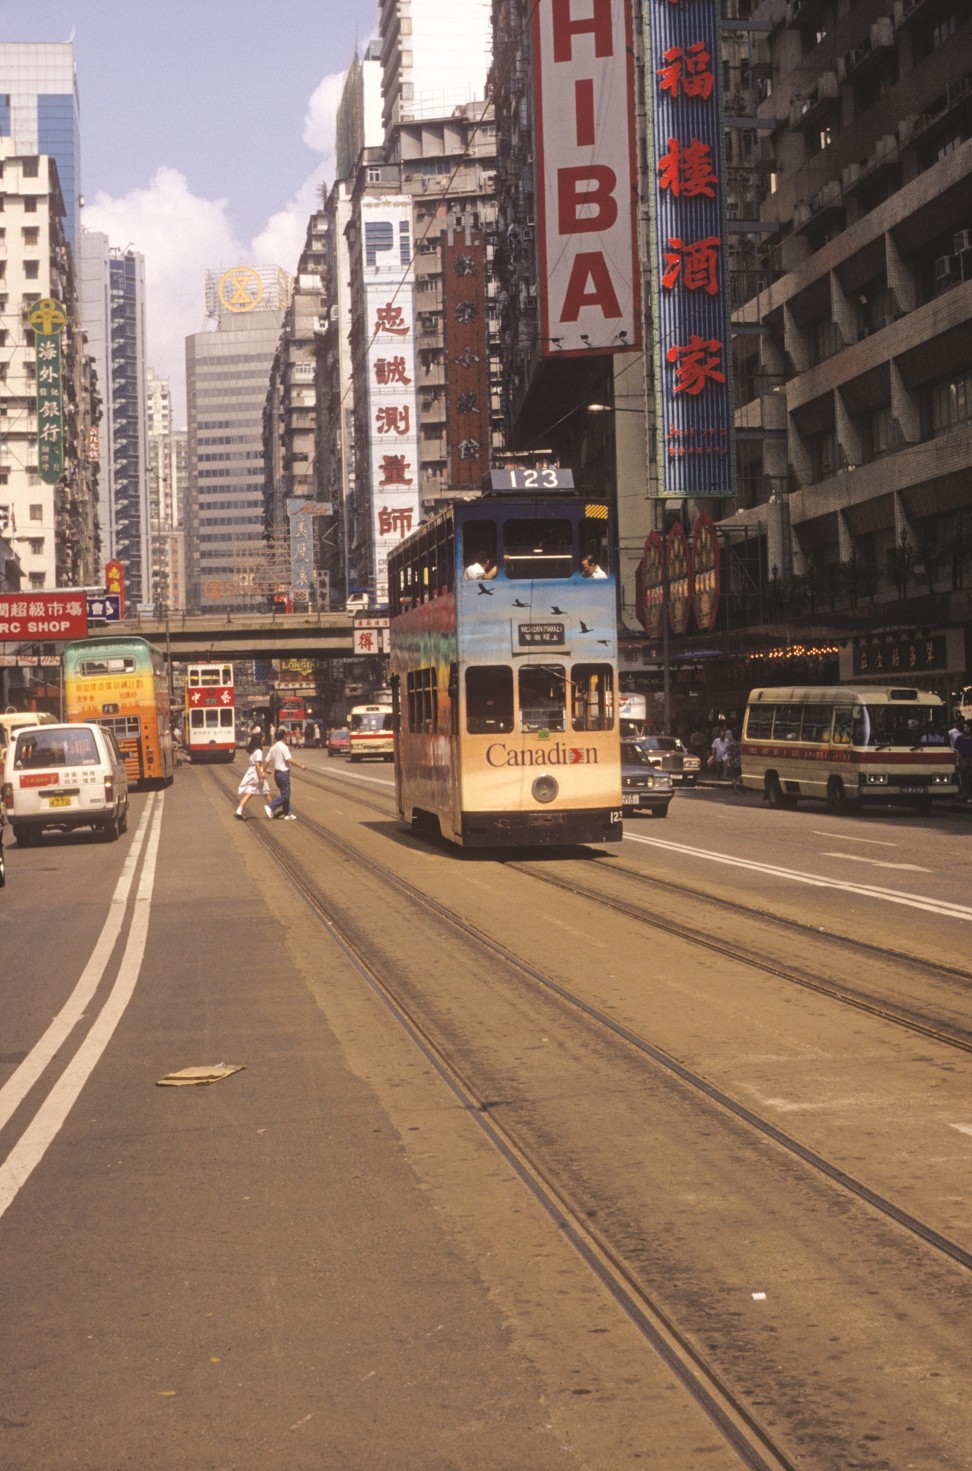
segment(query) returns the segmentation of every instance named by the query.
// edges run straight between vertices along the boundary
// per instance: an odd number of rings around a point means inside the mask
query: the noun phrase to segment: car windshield
[[[626,764],[651,766],[651,762],[645,747],[637,742],[622,742],[622,761]]]

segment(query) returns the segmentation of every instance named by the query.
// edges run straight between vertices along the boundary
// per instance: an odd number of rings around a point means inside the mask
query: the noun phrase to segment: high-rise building
[[[484,97],[491,50],[491,23],[490,0],[454,0],[444,5],[441,0],[379,0],[378,22],[381,47],[383,118],[387,142],[398,123],[448,115],[453,108]]]
[[[189,609],[207,612],[254,604],[265,599],[266,545],[264,538],[264,414],[271,371],[291,293],[291,279],[281,268],[240,266],[207,275],[205,308],[215,328],[186,338],[188,433],[188,476],[183,518],[186,537],[186,576]]]
[[[96,386],[82,328],[75,247],[79,233],[79,136],[77,91],[72,44],[0,44],[0,167],[3,207],[0,219],[0,529],[13,538],[27,587],[73,586],[96,581],[99,555],[97,518],[98,472]],[[60,405],[62,474],[53,476],[40,462],[39,392],[32,308],[42,298],[52,298],[64,309],[60,340]]]
[[[73,586],[97,581],[98,537],[96,518],[98,458],[93,431],[97,416],[93,378],[82,329],[73,257],[63,231],[63,209],[56,163],[45,155],[21,154],[12,138],[0,137],[3,202],[0,230],[0,530],[11,536],[22,563],[25,586],[36,589]],[[61,313],[59,441],[60,473],[50,473],[41,462],[41,433],[47,438],[50,426],[39,421],[38,369],[33,312],[38,301],[52,297]]]
[[[132,607],[152,602],[151,553],[152,518],[149,505],[148,440],[146,397],[145,258],[131,248],[123,250],[110,246],[107,235],[83,230],[81,238],[83,318],[91,352],[97,367],[102,400],[101,452],[104,475],[101,507],[102,529],[106,557],[120,561],[125,569],[126,603]]]
[[[765,0],[752,11],[765,39],[754,40],[752,66],[763,127],[760,212],[764,245],[756,288],[734,316],[746,349],[738,359],[735,387],[737,423],[750,431],[749,464],[739,484],[738,509],[723,533],[761,547],[764,596],[752,600],[748,620],[753,627],[786,621],[796,644],[832,646],[831,667],[842,679],[905,677],[947,695],[970,665],[967,577],[972,566],[972,84],[972,10],[964,0],[788,0]],[[803,675],[796,661],[777,670]]]
[[[180,493],[184,494],[184,472],[186,431],[173,431],[170,380],[160,378],[150,366],[148,370],[147,385],[149,513],[152,560],[151,603],[181,610],[184,606],[185,581],[184,568],[184,541],[180,521]]]
[[[13,139],[17,152],[24,156],[43,155],[55,159],[63,204],[64,233],[71,249],[77,254],[80,231],[80,131],[78,90],[72,42],[16,43],[0,42],[0,137]]]

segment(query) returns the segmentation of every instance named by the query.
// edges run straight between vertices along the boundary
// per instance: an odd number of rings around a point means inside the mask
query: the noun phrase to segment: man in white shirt
[[[278,795],[264,807],[269,818],[282,817],[283,820],[296,820],[296,815],[290,811],[291,778],[290,769],[293,764],[305,770],[306,766],[293,758],[287,743],[287,730],[281,726],[275,731],[275,741],[268,752],[265,763],[266,772],[272,772]]]

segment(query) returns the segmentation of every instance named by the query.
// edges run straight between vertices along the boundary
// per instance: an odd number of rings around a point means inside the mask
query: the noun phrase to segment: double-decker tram
[[[477,500],[452,504],[402,542],[389,556],[390,668],[395,724],[395,772],[399,815],[416,830],[437,833],[462,846],[551,845],[621,840],[622,829],[615,572],[611,562],[608,506],[602,502],[566,492],[556,484],[564,472],[526,472],[555,482],[550,494],[490,493]]]
[[[229,663],[197,663],[187,665],[185,685],[185,747],[193,762],[212,761],[230,762],[234,759],[236,746],[235,684],[233,666]]]
[[[133,636],[111,636],[83,639],[67,645],[63,655],[65,712],[68,722],[95,722],[112,730],[121,751],[130,783],[172,783],[174,768],[170,696],[164,656],[160,650],[142,638]]]

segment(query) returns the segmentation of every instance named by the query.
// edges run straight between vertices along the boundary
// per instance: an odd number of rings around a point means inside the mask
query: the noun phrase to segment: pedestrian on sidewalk
[[[734,794],[741,790],[741,747],[732,730],[728,727],[725,734],[725,742],[726,752],[724,764],[725,775],[731,782],[731,789]]]
[[[296,820],[296,815],[290,811],[291,782],[290,769],[293,764],[306,771],[307,766],[293,758],[287,742],[288,731],[281,725],[275,732],[275,741],[267,753],[266,764],[267,770],[271,772],[279,794],[265,807],[268,817],[286,820]]]
[[[248,765],[238,788],[239,804],[235,813],[237,819],[244,820],[245,807],[252,796],[262,794],[269,796],[270,791],[263,759],[262,744],[262,734],[259,727],[253,727],[246,748],[248,756]]]

